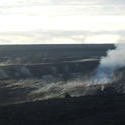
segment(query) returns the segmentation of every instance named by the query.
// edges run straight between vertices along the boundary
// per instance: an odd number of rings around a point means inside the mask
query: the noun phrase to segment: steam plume
[[[115,49],[107,51],[107,56],[101,58],[100,63],[97,69],[96,73],[92,78],[92,80],[96,83],[106,83],[111,82],[111,78],[114,72],[115,71],[125,66],[125,43],[120,43],[116,45],[115,44],[116,48]]]

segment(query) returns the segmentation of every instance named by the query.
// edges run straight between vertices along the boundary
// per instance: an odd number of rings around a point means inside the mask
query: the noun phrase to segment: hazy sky
[[[121,40],[124,41],[125,27],[125,0],[0,0],[0,44],[35,44],[42,43],[40,44],[51,43],[115,43]]]

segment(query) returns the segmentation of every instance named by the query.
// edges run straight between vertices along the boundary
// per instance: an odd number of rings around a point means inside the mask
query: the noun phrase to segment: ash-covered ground
[[[115,118],[120,112],[123,107],[117,111],[110,117],[112,111],[119,105],[124,105],[125,81],[124,75],[125,73],[124,67],[117,69],[113,74],[110,81],[106,82],[106,83],[102,81],[97,83],[92,79],[96,74],[102,56],[106,56],[107,50],[114,50],[115,46],[111,44],[89,44],[85,45],[22,45],[4,46],[0,46],[0,107],[0,122],[4,125],[13,124],[11,125],[40,124],[49,125],[50,123],[54,125],[59,124],[77,125],[82,124],[93,124],[89,120],[95,121],[95,125],[102,123],[96,119],[96,116],[93,117],[94,113],[98,118],[101,112],[103,114],[100,117],[106,125],[118,123]],[[123,102],[117,104],[118,100]],[[99,106],[96,105],[96,102],[99,103]],[[100,112],[97,111],[100,110]]]

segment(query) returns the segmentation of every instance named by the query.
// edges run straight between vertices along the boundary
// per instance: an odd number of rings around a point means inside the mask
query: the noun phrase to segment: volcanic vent
[[[101,93],[105,94],[109,94],[124,93],[125,91],[125,83],[124,85],[125,81],[125,57],[124,53],[125,49],[123,48],[125,48],[125,44],[124,43],[120,43],[116,45],[114,49],[107,51],[107,56],[105,56],[101,57],[100,63],[99,64],[95,71],[95,73],[91,78],[92,83],[97,85],[102,86],[99,92],[99,94]]]

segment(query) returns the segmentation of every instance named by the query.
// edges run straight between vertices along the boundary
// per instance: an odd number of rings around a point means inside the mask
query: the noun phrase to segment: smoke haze
[[[112,77],[114,72],[119,69],[125,66],[125,43],[120,43],[116,45],[115,44],[116,48],[115,49],[107,51],[107,56],[101,58],[100,63],[96,71],[96,74],[94,75],[92,79],[93,79],[95,83],[107,83],[112,81]]]

